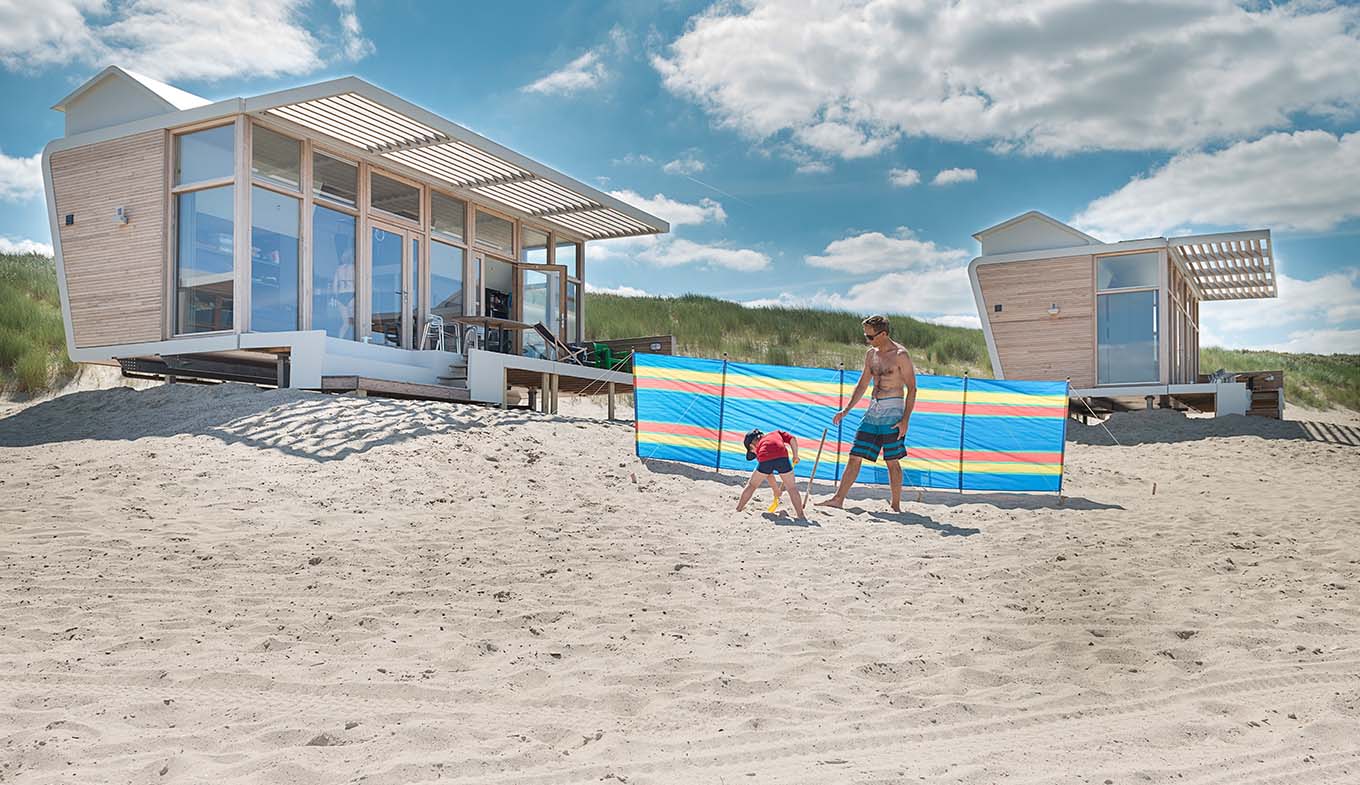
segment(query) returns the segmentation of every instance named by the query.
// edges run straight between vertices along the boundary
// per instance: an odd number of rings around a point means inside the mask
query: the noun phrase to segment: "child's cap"
[[[748,461],[756,459],[756,454],[753,448],[753,444],[760,439],[763,434],[759,429],[753,429],[744,436],[744,445],[746,449],[746,458]]]

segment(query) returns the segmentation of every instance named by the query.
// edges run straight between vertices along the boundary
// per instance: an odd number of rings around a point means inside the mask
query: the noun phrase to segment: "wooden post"
[[[280,389],[286,388],[289,384],[288,363],[288,355],[280,354],[276,356],[276,386]]]
[[[541,413],[546,414],[549,412],[550,378],[550,374],[542,372],[540,380],[540,395],[539,408]]]
[[[615,382],[608,382],[608,400],[607,419],[611,421],[615,420],[616,410],[616,404],[615,400],[616,386]]]
[[[558,414],[560,387],[560,374],[552,374],[552,403],[551,414]]]
[[[508,368],[503,366],[502,369],[502,382],[500,390],[501,397],[500,408],[503,410],[508,409],[508,395],[509,391],[508,376]]]

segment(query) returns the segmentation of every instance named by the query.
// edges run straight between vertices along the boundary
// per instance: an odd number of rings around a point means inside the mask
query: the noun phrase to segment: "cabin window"
[[[175,135],[175,161],[174,186],[180,186],[234,178],[235,125],[225,125],[200,131]]]
[[[1097,262],[1097,288],[1101,290],[1158,287],[1159,256],[1157,252],[1098,257]]]
[[[566,242],[557,242],[555,250],[555,264],[566,266],[568,276],[579,279],[581,277],[578,266],[578,249],[576,243]]]
[[[234,187],[230,185],[180,193],[175,196],[176,242],[175,288],[175,333],[182,334],[229,330],[233,328],[234,282]]]
[[[443,318],[445,326],[445,349],[451,351],[460,351],[458,324],[453,320],[464,315],[464,277],[466,249],[438,241],[432,241],[430,256],[430,312]]]
[[[527,263],[536,264],[548,264],[548,258],[549,238],[547,233],[530,227],[524,227],[522,238],[520,260]]]
[[[300,200],[259,186],[253,186],[251,196],[251,273],[250,327],[251,331],[292,331],[300,328],[299,300]]]
[[[1098,383],[1103,384],[1154,383],[1159,382],[1158,294],[1156,290],[1100,294],[1097,298],[1097,319]]]
[[[478,247],[513,258],[514,248],[514,226],[511,221],[477,209],[475,221],[475,242]]]
[[[568,280],[566,284],[566,341],[571,342],[579,342],[581,338],[579,330],[579,321],[578,317],[580,298],[579,299],[580,285],[576,280]]]
[[[434,191],[431,195],[432,230],[451,239],[461,242],[465,240],[466,226],[466,203],[461,200],[446,196]]]
[[[370,181],[371,190],[370,199],[370,206],[374,209],[417,222],[421,221],[421,212],[420,208],[421,196],[419,188],[398,180],[373,172]]]
[[[252,176],[295,191],[301,188],[301,142],[282,135],[264,127],[254,126],[252,130]]]
[[[355,279],[356,217],[318,204],[312,208],[312,329],[324,330],[331,337],[347,340],[355,340]]]
[[[313,169],[312,173],[314,197],[327,200],[349,207],[355,207],[357,203],[358,169],[355,165],[320,152],[314,152],[312,158]]]

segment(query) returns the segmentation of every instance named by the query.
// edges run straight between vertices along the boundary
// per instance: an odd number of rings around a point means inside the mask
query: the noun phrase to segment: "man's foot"
[[[900,502],[890,502],[891,509],[895,512],[901,513],[901,509]]]
[[[838,508],[842,508],[843,506],[844,499],[834,496],[823,501],[815,502],[815,506]]]

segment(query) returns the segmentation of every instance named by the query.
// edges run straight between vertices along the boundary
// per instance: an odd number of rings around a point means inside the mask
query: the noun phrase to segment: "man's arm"
[[[869,353],[866,352],[864,364],[860,378],[847,405],[835,415],[833,417],[833,424],[839,424],[844,417],[850,412],[861,399],[867,390],[871,380],[871,376],[869,368]]]
[[[904,383],[904,413],[898,427],[899,434],[905,438],[910,416],[913,409],[917,394],[916,376],[913,364],[908,353],[904,351],[899,353],[898,364]]]
[[[790,454],[792,463],[796,463],[799,459],[798,444],[795,436],[790,435],[789,441],[787,442],[786,447]]]

